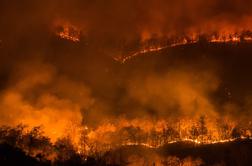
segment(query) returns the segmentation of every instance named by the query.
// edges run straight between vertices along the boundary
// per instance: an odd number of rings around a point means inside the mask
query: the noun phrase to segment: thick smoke
[[[124,1],[110,0],[105,2],[101,0],[95,1],[87,1],[75,0],[71,1],[63,0],[36,2],[30,0],[26,0],[22,2],[16,1],[10,2],[5,0],[1,2],[1,21],[3,25],[1,29],[2,35],[11,36],[16,39],[23,36],[32,36],[35,31],[43,30],[43,28],[52,28],[53,24],[59,20],[65,20],[80,27],[85,35],[93,42],[105,45],[110,48],[117,44],[112,41],[123,42],[131,42],[139,38],[150,38],[154,36],[163,36],[175,33],[201,32],[216,31],[225,30],[223,31],[234,30],[249,30],[251,27],[251,8],[252,4],[251,0],[232,0],[227,3],[225,0],[213,0],[209,1],[193,0],[181,0],[176,2],[163,0],[130,0]],[[42,37],[41,34],[37,33],[36,37]]]
[[[139,77],[135,80],[130,83],[129,92],[129,96],[140,103],[141,107],[155,111],[152,113],[158,113],[160,117],[171,116],[181,116],[181,115],[193,117],[202,114],[206,114],[209,116],[214,116],[215,112],[213,104],[208,96],[217,89],[219,84],[218,80],[215,75],[208,72],[190,71],[172,71],[161,75],[157,74],[153,75],[151,74],[144,78]]]
[[[13,73],[13,77],[9,83],[8,88],[6,88],[2,91],[0,104],[1,108],[1,125],[8,125],[15,126],[21,124],[28,125],[28,127],[41,126],[47,135],[54,141],[60,137],[67,136],[67,134],[73,134],[70,126],[77,127],[81,125],[83,118],[81,112],[81,108],[86,108],[92,105],[93,100],[90,93],[90,89],[83,84],[70,80],[65,76],[59,75],[53,66],[34,61],[31,63],[26,63],[16,67],[17,71]],[[71,130],[66,130],[68,128]]]
[[[216,51],[209,54],[203,51],[194,50],[182,56],[177,52],[167,53],[168,59],[149,60],[123,65],[114,61],[111,57],[116,56],[129,47],[136,48],[141,41],[150,39],[154,37],[163,38],[173,35],[179,35],[199,33],[210,33],[221,32],[225,33],[251,30],[252,13],[251,8],[252,0],[230,0],[227,4],[226,0],[182,0],[178,1],[156,0],[129,0],[125,1],[111,0],[106,1],[100,0],[69,0],[45,0],[40,2],[31,0],[15,1],[1,0],[0,5],[0,90],[1,94],[0,103],[0,124],[15,125],[22,123],[33,126],[42,125],[45,131],[53,138],[61,137],[69,123],[79,125],[85,124],[92,126],[122,117],[134,119],[139,118],[159,118],[187,116],[193,117],[203,114],[212,117],[223,115],[235,115],[231,117],[251,117],[251,80],[248,75],[252,68],[244,68],[251,59],[246,56],[233,56],[240,53],[223,52],[232,54],[232,61],[226,55],[223,59]],[[61,39],[56,34],[59,27],[66,23],[78,28],[81,32],[80,42],[73,42]],[[235,66],[236,73],[232,72],[232,64],[238,60],[240,65]]]

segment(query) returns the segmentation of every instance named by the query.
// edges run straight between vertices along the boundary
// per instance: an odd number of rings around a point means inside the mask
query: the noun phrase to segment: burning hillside
[[[24,0],[23,2],[2,0],[0,6],[0,43],[0,162],[10,165],[13,158],[36,165],[152,165],[233,165],[247,165],[250,161],[247,156],[252,152],[246,146],[250,147],[252,136],[252,65],[252,23],[252,0],[231,0],[227,3],[223,0],[182,0],[174,2],[165,0],[129,0],[121,1],[115,0],[101,1],[75,0],[71,1],[61,0],[37,2],[30,0]],[[212,148],[220,150],[220,157],[214,154]],[[234,147],[241,154],[237,154],[231,149]],[[232,163],[226,156],[235,158]]]

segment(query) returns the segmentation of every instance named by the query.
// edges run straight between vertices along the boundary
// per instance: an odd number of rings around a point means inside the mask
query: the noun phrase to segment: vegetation
[[[248,156],[252,151],[252,142],[249,138],[249,130],[238,125],[234,126],[224,122],[220,122],[219,132],[221,132],[221,138],[226,139],[231,139],[234,141],[222,143],[205,144],[205,142],[211,134],[207,126],[205,117],[201,116],[196,122],[192,124],[188,134],[191,141],[182,140],[183,131],[179,125],[172,126],[167,123],[165,127],[161,130],[157,130],[153,128],[148,132],[143,131],[140,127],[129,126],[121,128],[117,133],[110,133],[110,138],[114,138],[114,144],[109,144],[101,142],[105,139],[101,137],[99,141],[93,141],[88,138],[88,132],[83,129],[80,141],[78,145],[74,144],[70,136],[58,139],[57,141],[52,143],[49,137],[45,136],[41,127],[35,127],[29,130],[23,125],[19,125],[15,127],[4,126],[0,127],[0,159],[1,165],[90,165],[125,165],[138,163],[137,165],[151,164],[170,165],[186,165],[189,163],[192,165],[209,165],[213,164],[228,165],[236,165],[240,162],[246,164],[251,162]],[[227,157],[233,157],[232,164]],[[192,141],[197,140],[197,142]]]

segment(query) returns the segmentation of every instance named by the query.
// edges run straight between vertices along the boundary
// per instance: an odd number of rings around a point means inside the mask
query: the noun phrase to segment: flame
[[[202,145],[207,144],[212,144],[225,143],[235,141],[238,139],[243,140],[248,139],[252,139],[251,134],[249,136],[248,132],[243,133],[239,138],[232,138],[231,132],[228,133],[227,138],[222,138],[222,131],[216,123],[214,127],[211,123],[212,119],[208,119],[206,122],[206,125],[208,133],[205,135],[193,137],[190,131],[193,126],[197,125],[197,120],[187,119],[183,119],[176,123],[168,123],[167,121],[163,120],[154,123],[147,119],[143,120],[139,119],[128,120],[121,118],[113,123],[107,123],[100,125],[96,128],[90,129],[87,133],[88,142],[90,142],[92,146],[96,144],[96,148],[100,151],[106,151],[112,148],[123,146],[144,146],[150,148],[158,148],[163,146],[169,144],[184,142],[190,142],[194,144]],[[169,126],[173,126],[174,133],[170,133],[174,136],[168,135],[172,137],[167,141],[161,141],[166,138],[164,138],[164,132]],[[230,126],[231,131],[234,127],[235,123],[228,121],[223,120],[226,125]],[[175,134],[177,129],[178,131],[179,129],[177,137]],[[79,146],[80,149],[83,147]],[[81,152],[83,150],[78,150]]]
[[[223,131],[219,129],[217,125],[213,126],[210,124],[213,119],[208,119],[205,124],[207,128],[208,133],[194,137],[190,131],[194,125],[199,125],[197,120],[189,118],[187,119],[183,119],[176,123],[170,123],[166,120],[162,120],[155,122],[151,121],[147,119],[139,119],[127,120],[123,118],[120,118],[116,121],[102,124],[94,128],[86,126],[82,126],[70,124],[64,129],[71,135],[67,135],[71,142],[74,147],[75,151],[82,156],[87,156],[99,153],[103,154],[103,153],[119,147],[126,146],[141,146],[152,149],[156,149],[164,146],[169,144],[184,143],[189,143],[197,145],[197,146],[213,144],[219,144],[231,142],[238,140],[252,140],[251,134],[250,130],[246,131],[236,138],[232,137],[231,133],[228,133],[228,137],[223,139],[221,135]],[[31,151],[28,149],[23,149],[31,155],[36,156],[37,153],[41,153],[41,150],[35,150]],[[48,159],[53,160],[57,155],[53,153],[47,156]],[[226,124],[233,128],[234,123],[224,120]],[[49,138],[53,138],[47,130],[43,133]],[[23,133],[24,134],[28,133],[30,129]],[[169,130],[170,132],[166,133],[165,130]],[[169,137],[168,141],[163,141]],[[219,136],[214,137],[215,133]],[[18,146],[23,147],[22,144]],[[51,130],[57,130],[55,128]],[[60,140],[63,137],[59,137]],[[53,144],[56,142],[52,142]]]
[[[58,32],[57,30],[56,35],[63,39],[69,40],[75,42],[80,42],[80,38],[81,34],[80,29],[73,25],[69,23],[65,23],[57,25],[58,29]]]
[[[174,37],[168,37],[164,43],[167,43],[165,44],[159,44],[155,45],[149,44],[150,37],[146,37],[146,34],[144,37],[141,44],[142,45],[141,49],[132,53],[121,56],[117,56],[113,57],[114,60],[120,62],[120,63],[124,63],[135,57],[144,55],[144,54],[153,52],[157,52],[164,49],[176,47],[190,44],[194,44],[200,42],[200,36],[204,36],[205,40],[209,43],[237,43],[244,42],[251,43],[252,41],[252,35],[249,31],[249,33],[239,32],[241,33],[233,32],[220,32],[217,36],[216,34],[212,35],[202,35],[194,33],[188,36],[184,37],[178,37],[174,39]]]

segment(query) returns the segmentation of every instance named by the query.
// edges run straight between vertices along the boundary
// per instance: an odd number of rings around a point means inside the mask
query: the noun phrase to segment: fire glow
[[[186,162],[180,153],[188,150],[189,163],[195,160],[196,166],[203,165],[196,157],[209,161],[216,158],[216,165],[231,165],[219,163],[233,157],[243,159],[239,154],[229,152],[227,157],[225,148],[235,149],[234,145],[246,153],[252,153],[246,146],[252,142],[252,73],[252,17],[252,0],[232,0],[228,3],[223,0],[183,0],[179,1],[159,0],[107,0],[85,0],[37,1],[27,0],[23,3],[11,2],[7,3],[3,0],[0,4],[0,21],[1,25],[0,34],[0,163],[6,159],[6,147],[14,151],[18,149],[25,157],[31,157],[35,162],[55,165],[70,161],[77,161],[85,164],[90,159],[99,162],[104,158],[111,165],[126,165],[130,159],[136,165],[160,165],[185,166]],[[162,150],[170,156],[168,146],[177,154],[162,164],[157,164],[160,158],[149,152]],[[145,149],[143,157],[129,156],[128,149]],[[208,150],[220,148],[221,158],[214,154],[208,155]],[[157,163],[145,162],[148,157]],[[144,160],[141,164],[133,160]],[[121,163],[123,157],[128,158]],[[173,161],[178,164],[169,163]]]
[[[81,34],[79,29],[70,24],[64,24],[60,26],[58,32],[56,32],[56,35],[63,39],[69,40],[75,42],[79,42],[80,40],[80,38]]]
[[[124,56],[118,56],[113,57],[113,59],[119,62],[124,63],[133,58],[139,56],[143,55],[147,53],[156,52],[164,49],[182,46],[185,45],[193,44],[201,42],[200,35],[193,35],[195,36],[184,37],[173,40],[168,38],[167,41],[163,42],[168,44],[156,45],[154,45],[148,44],[148,41],[144,41],[142,44],[142,49],[131,54],[128,54]],[[203,35],[205,40],[209,43],[228,43],[232,44],[243,42],[247,43],[251,43],[252,41],[252,35],[251,31],[246,33],[221,33],[217,35]]]
[[[191,143],[201,145],[224,143],[231,142],[238,140],[245,140],[252,139],[251,131],[246,126],[238,128],[235,124],[229,121],[223,122],[214,122],[217,124],[212,124],[213,119],[205,119],[204,117],[200,117],[200,119],[192,121],[193,120],[182,120],[176,123],[171,123],[165,120],[161,120],[154,124],[149,121],[136,119],[130,121],[125,119],[121,119],[115,123],[109,123],[101,125],[96,128],[89,128],[86,126],[82,127],[82,126],[71,125],[72,130],[68,128],[68,132],[66,136],[70,139],[75,147],[77,152],[85,156],[91,155],[93,153],[103,153],[112,149],[115,149],[122,146],[142,146],[150,148],[158,148],[168,144],[185,143]],[[50,139],[55,137],[54,135],[50,136],[48,131],[43,135],[50,138]],[[58,137],[58,139],[62,139],[62,137]],[[43,133],[43,126],[42,131]]]

